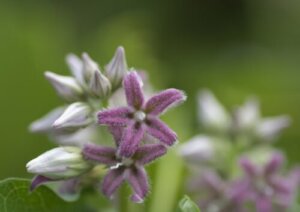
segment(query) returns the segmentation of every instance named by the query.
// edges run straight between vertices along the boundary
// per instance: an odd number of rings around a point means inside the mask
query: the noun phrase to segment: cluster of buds
[[[100,67],[85,52],[80,59],[74,55],[67,56],[67,62],[72,72],[73,77],[60,76],[50,72],[45,73],[46,78],[50,81],[60,97],[69,105],[65,107],[60,107],[54,110],[44,117],[34,122],[30,127],[30,131],[46,133],[52,137],[60,146],[49,151],[30,161],[27,165],[27,171],[36,175],[32,182],[31,189],[35,189],[38,185],[51,181],[63,181],[60,189],[61,193],[71,193],[79,190],[83,182],[99,180],[103,171],[99,167],[106,166],[106,171],[102,180],[101,190],[107,197],[112,198],[115,192],[123,182],[127,182],[131,185],[133,192],[131,200],[135,202],[143,202],[149,191],[148,178],[144,166],[165,154],[168,148],[176,142],[177,134],[158,118],[167,110],[185,101],[186,97],[182,91],[175,89],[168,89],[153,95],[146,101],[143,89],[142,73],[138,72],[133,69],[128,70],[123,47],[119,47],[110,63],[105,66],[105,73],[101,72]],[[127,105],[123,103],[121,99],[126,99]]]
[[[198,200],[199,206],[206,211],[236,211],[240,212],[247,211],[272,212],[276,208],[285,211],[292,206],[300,180],[300,173],[298,168],[296,168],[286,175],[282,169],[283,157],[279,150],[275,150],[271,144],[276,139],[283,129],[289,126],[290,120],[288,116],[281,116],[269,118],[262,118],[259,111],[258,101],[251,97],[244,105],[237,108],[231,113],[227,112],[210,91],[205,90],[199,93],[198,104],[199,120],[203,129],[205,129],[207,133],[194,136],[191,140],[180,146],[180,152],[191,171],[191,176],[188,182],[188,191],[194,198]]]
[[[110,62],[105,67],[103,72],[99,65],[86,53],[82,53],[82,59],[73,54],[71,54],[66,57],[66,61],[71,71],[72,76],[62,76],[49,71],[45,71],[45,77],[51,84],[60,98],[64,101],[66,105],[57,108],[51,111],[43,117],[32,123],[29,128],[31,132],[48,134],[52,140],[61,145],[73,145],[82,146],[84,141],[86,142],[90,140],[95,141],[97,133],[97,130],[94,125],[97,111],[104,107],[108,106],[108,102],[109,100],[113,101],[113,98],[121,98],[117,95],[111,98],[112,94],[121,89],[121,83],[124,77],[128,72],[127,64],[123,47],[119,47],[116,51],[114,56]]]

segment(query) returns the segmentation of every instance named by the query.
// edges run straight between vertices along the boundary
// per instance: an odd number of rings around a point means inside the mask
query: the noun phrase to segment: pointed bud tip
[[[82,58],[85,59],[90,59],[90,57],[88,53],[84,52],[82,54]]]
[[[53,72],[46,70],[44,73],[45,78],[50,79],[50,80],[54,78],[54,77],[58,75]]]
[[[52,125],[53,128],[55,129],[59,129],[63,127],[63,124],[60,119],[57,119]]]
[[[78,59],[77,55],[76,55],[73,53],[69,53],[65,56],[65,60],[68,61],[74,59]]]
[[[125,55],[123,54],[125,54],[125,50],[123,46],[120,46],[118,47],[116,52],[119,54]]]

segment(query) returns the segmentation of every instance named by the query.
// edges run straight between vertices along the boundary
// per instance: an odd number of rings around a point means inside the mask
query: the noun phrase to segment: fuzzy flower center
[[[123,158],[122,161],[122,165],[127,166],[131,166],[132,165],[134,161],[130,158]]]
[[[274,192],[273,188],[266,183],[263,179],[258,179],[255,184],[256,188],[265,195],[270,197],[271,196],[272,196]]]
[[[142,111],[136,111],[134,114],[134,119],[138,122],[143,122],[145,120],[146,116],[146,114]]]

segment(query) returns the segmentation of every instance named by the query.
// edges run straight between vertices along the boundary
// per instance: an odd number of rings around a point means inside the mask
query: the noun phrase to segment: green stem
[[[126,186],[122,185],[119,189],[118,196],[119,194],[118,198],[118,202],[119,210],[117,211],[122,212],[127,212],[128,210],[128,192],[126,188]]]

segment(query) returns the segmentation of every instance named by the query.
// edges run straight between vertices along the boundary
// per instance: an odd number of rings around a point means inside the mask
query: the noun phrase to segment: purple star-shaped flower
[[[97,163],[105,164],[109,167],[109,171],[104,178],[102,184],[102,191],[107,197],[111,198],[115,192],[124,181],[127,181],[131,186],[134,192],[134,193],[131,197],[132,201],[139,203],[143,202],[144,199],[148,193],[149,187],[148,178],[144,166],[159,157],[165,154],[167,150],[165,146],[160,144],[148,144],[138,147],[135,153],[129,158],[122,158],[117,155],[117,148],[109,147],[105,147],[93,144],[86,144],[83,150],[84,157],[88,160],[94,161]]]
[[[104,110],[98,113],[98,123],[114,127],[123,127],[125,128],[121,139],[118,154],[123,157],[131,157],[137,149],[145,133],[145,132],[154,137],[167,146],[171,146],[176,141],[177,137],[176,133],[170,129],[167,125],[160,120],[159,116],[169,108],[182,102],[187,98],[182,91],[175,89],[167,89],[153,96],[147,101],[145,101],[142,89],[142,81],[136,71],[131,71],[124,77],[123,85],[128,106]]]
[[[278,153],[274,153],[269,161],[263,167],[255,166],[252,162],[245,158],[241,159],[240,163],[245,175],[242,180],[238,181],[233,187],[232,192],[232,199],[238,203],[253,202],[256,206],[256,210],[259,212],[269,212],[273,211],[274,207],[279,208],[283,210],[291,206],[295,194],[295,190],[299,184],[299,171],[297,170],[292,171],[289,175],[284,177],[280,174],[280,170],[282,165],[283,159],[282,155]]]

